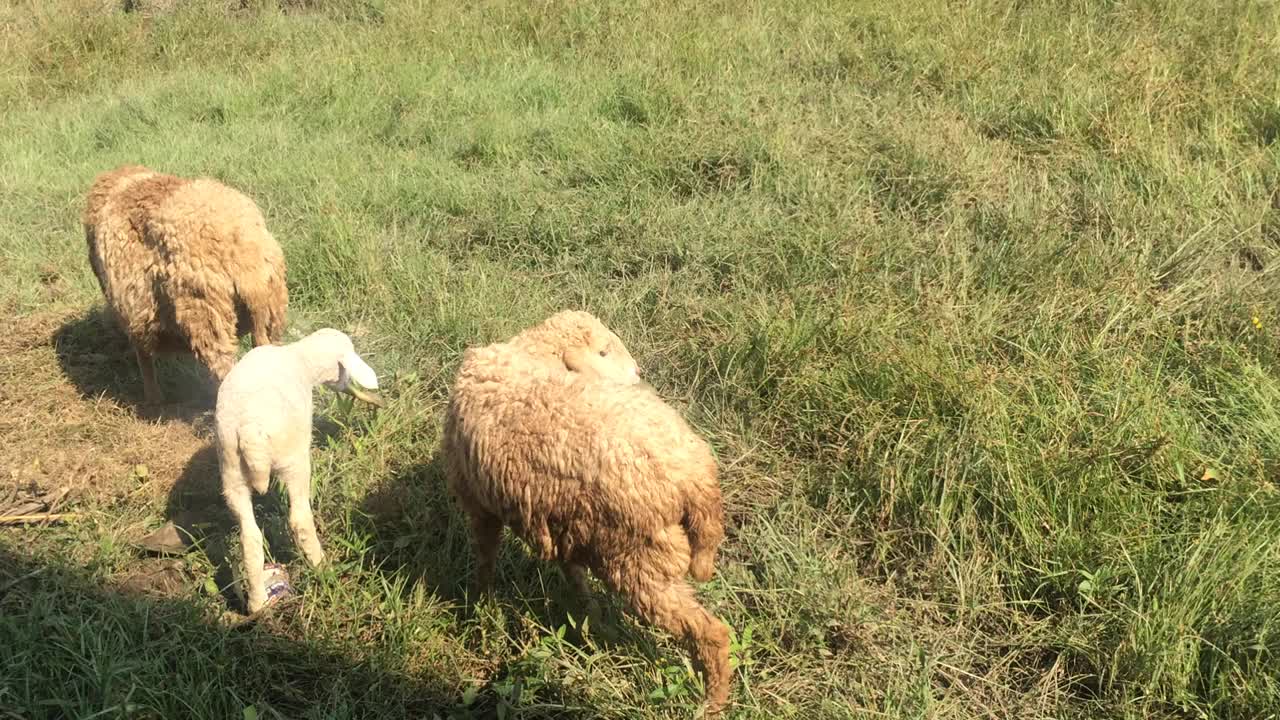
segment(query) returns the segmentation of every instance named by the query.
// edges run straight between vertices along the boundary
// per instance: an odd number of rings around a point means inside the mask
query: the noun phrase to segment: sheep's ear
[[[585,366],[584,357],[584,351],[580,348],[573,348],[562,351],[561,358],[566,370],[573,372],[581,372]]]
[[[344,354],[340,361],[342,368],[346,370],[350,377],[362,387],[372,389],[378,389],[378,381],[375,373],[353,350]]]

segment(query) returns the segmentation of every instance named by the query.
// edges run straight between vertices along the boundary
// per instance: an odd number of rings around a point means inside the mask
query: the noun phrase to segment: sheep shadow
[[[5,680],[22,691],[9,694],[6,706],[19,717],[84,716],[101,713],[119,700],[120,680],[126,680],[130,705],[148,715],[175,716],[200,708],[211,715],[239,716],[246,707],[255,706],[259,717],[313,717],[338,713],[346,717],[498,718],[509,701],[495,679],[479,687],[462,670],[438,665],[410,669],[390,659],[371,661],[365,653],[351,654],[340,644],[303,637],[287,620],[272,618],[251,624],[227,625],[198,597],[162,597],[101,582],[87,569],[58,558],[36,559],[29,550],[0,538],[0,644],[29,658],[8,668],[18,674]],[[598,713],[565,688],[548,687],[565,705],[526,708],[520,714],[532,717],[594,717]],[[111,672],[65,672],[86,663]],[[501,667],[495,678],[508,672]]]
[[[458,620],[464,620],[469,557],[469,530],[464,519],[448,507],[442,494],[434,493],[421,481],[440,478],[440,462],[434,459],[365,498],[357,518],[375,514],[381,525],[364,524],[363,529],[381,533],[373,548],[373,558],[382,558],[381,571],[408,572],[425,567],[422,577],[437,580],[429,589],[443,599],[452,599],[450,610]],[[194,453],[170,490],[164,515],[188,544],[170,554],[201,552],[209,559],[220,595],[219,604],[244,613],[243,600],[233,591],[239,557],[239,529],[222,499],[216,448],[211,442]],[[425,711],[406,716],[432,717],[430,710],[448,718],[493,718],[518,707],[523,717],[595,717],[595,712],[577,692],[552,681],[543,689],[550,704],[519,708],[519,701],[511,697],[510,683],[526,671],[516,655],[496,663],[488,678],[470,691],[422,701],[415,709]],[[274,560],[288,564],[301,560],[287,525],[287,506],[274,480],[271,492],[254,498],[255,514]],[[538,614],[535,600],[497,593],[502,600],[535,611],[546,628],[552,622],[563,623],[563,613],[557,618],[553,608]],[[520,560],[523,549],[511,542],[507,557],[528,574],[536,561]],[[517,618],[508,618],[508,630],[514,635],[524,629]],[[327,437],[327,429],[317,426],[312,435],[317,440]],[[273,622],[269,619],[245,622],[244,627]],[[421,525],[423,516],[435,517],[439,522]],[[573,592],[566,582],[559,583],[568,594]],[[413,532],[423,527],[434,529],[428,532]],[[582,637],[569,633],[569,642]],[[4,568],[0,557],[0,581]]]
[[[365,497],[356,516],[360,530],[370,538],[367,559],[383,573],[406,577],[405,593],[412,592],[416,584],[450,604],[459,622],[467,620],[475,610],[474,559],[469,522],[450,495],[445,484],[443,456],[437,451],[430,459],[387,478]],[[596,611],[591,623],[592,642],[602,647],[648,643],[647,652],[657,655],[653,641],[626,635],[624,602],[593,579],[590,597],[581,597],[558,563],[541,561],[507,529],[497,561],[492,598],[499,604],[534,617],[544,627],[568,626],[567,638],[578,643],[585,641],[578,626],[594,604]],[[508,618],[514,631],[518,619]]]
[[[243,603],[234,592],[238,552],[232,552],[239,544],[239,528],[227,509],[222,496],[216,448],[213,444],[207,444],[195,452],[170,490],[164,516],[172,528],[171,540],[177,541],[167,551],[173,554],[185,553],[193,549],[203,553],[214,568],[214,580],[227,606],[243,610]],[[283,509],[277,492],[254,497],[255,514],[274,558],[283,562],[293,561],[295,554],[283,517]]]
[[[158,380],[165,395],[165,404],[156,406],[147,405],[144,401],[141,376],[133,349],[127,337],[104,306],[95,306],[80,316],[67,320],[54,333],[51,339],[62,373],[85,400],[95,400],[103,396],[147,419],[178,419],[190,422],[211,409],[217,394],[211,375],[191,357],[177,354],[160,356],[156,362]]]
[[[417,464],[382,481],[364,498],[356,515],[357,530],[370,536],[368,560],[384,573],[404,575],[413,583],[423,583],[424,589],[456,606],[468,605],[470,569],[469,529],[465,519],[452,508],[444,484],[442,459],[438,455],[427,462]]]

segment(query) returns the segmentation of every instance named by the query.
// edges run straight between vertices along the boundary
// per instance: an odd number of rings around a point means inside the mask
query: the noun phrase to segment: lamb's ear
[[[365,389],[376,389],[378,385],[376,374],[361,358],[352,351],[345,354],[339,361],[341,368],[348,380],[341,389],[359,399],[379,407],[384,407],[385,403],[377,394],[369,392]]]
[[[375,372],[353,351],[349,351],[340,359],[340,363],[354,381],[363,387],[370,389],[378,389],[378,382]]]

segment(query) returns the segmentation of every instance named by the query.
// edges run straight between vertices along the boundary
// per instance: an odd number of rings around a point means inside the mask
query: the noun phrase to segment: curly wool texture
[[[89,191],[83,219],[90,261],[109,308],[134,344],[149,399],[159,399],[151,367],[153,355],[163,352],[191,352],[220,381],[234,365],[239,336],[251,331],[255,346],[279,342],[284,329],[288,303],[284,255],[254,202],[241,193],[209,178],[187,179],[160,173],[138,165],[128,165],[97,175]]]
[[[685,576],[704,582],[712,577],[716,553],[723,536],[723,509],[715,459],[707,443],[692,430],[681,415],[644,386],[595,381],[550,366],[502,343],[466,351],[452,389],[442,441],[448,486],[471,519],[478,558],[477,582],[483,589],[490,584],[502,527],[509,526],[542,559],[560,561],[574,575],[585,565],[612,589],[624,594],[641,617],[691,644],[706,675],[709,713],[722,709],[729,693],[728,628],[700,605]]]

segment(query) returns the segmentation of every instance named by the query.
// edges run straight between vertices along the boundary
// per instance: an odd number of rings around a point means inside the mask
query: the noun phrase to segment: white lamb
[[[252,493],[266,493],[273,469],[287,490],[290,505],[289,526],[308,563],[317,567],[325,558],[317,537],[310,505],[310,453],[314,386],[325,385],[381,407],[382,399],[362,388],[377,389],[376,373],[355,353],[350,337],[339,331],[325,328],[287,346],[258,346],[244,355],[227,374],[220,387],[215,408],[215,429],[224,498],[240,527],[248,611],[254,614],[266,605],[263,536],[253,516]]]

